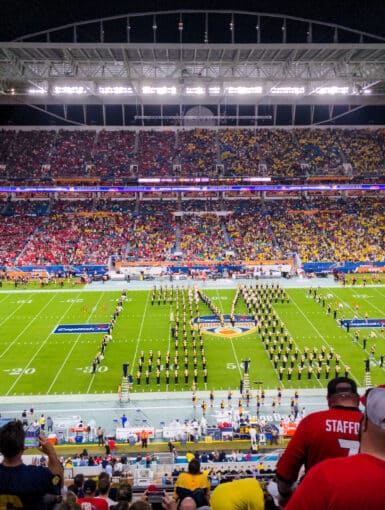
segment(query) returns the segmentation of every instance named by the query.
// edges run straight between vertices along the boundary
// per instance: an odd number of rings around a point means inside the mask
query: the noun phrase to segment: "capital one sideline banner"
[[[69,324],[57,325],[53,332],[55,334],[67,334],[96,333],[107,333],[109,330],[110,324],[99,323],[97,324]]]

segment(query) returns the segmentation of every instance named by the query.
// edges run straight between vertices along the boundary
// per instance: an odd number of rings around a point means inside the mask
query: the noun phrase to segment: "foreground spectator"
[[[281,507],[285,506],[292,494],[292,486],[297,480],[300,469],[304,464],[306,472],[313,466],[326,459],[351,455],[357,453],[359,448],[359,423],[363,414],[359,411],[359,397],[356,384],[353,380],[343,377],[338,377],[329,381],[327,395],[329,409],[310,414],[301,420],[292,438],[277,465],[277,481]]]
[[[84,489],[84,497],[78,499],[78,503],[79,503],[82,509],[87,510],[91,507],[91,508],[95,507],[96,510],[108,510],[109,506],[106,500],[102,498],[98,498],[95,496],[97,487],[96,481],[92,479],[85,480],[83,491]]]
[[[76,495],[79,498],[84,496],[83,488],[84,482],[84,475],[80,473],[79,473],[74,476],[73,484],[72,484],[68,487],[68,491],[70,491]]]
[[[235,480],[231,482],[221,484],[216,487],[211,496],[210,503],[212,510],[264,510],[265,508],[264,496],[263,491],[258,481],[252,478],[244,478],[246,479]]]
[[[129,505],[132,500],[132,489],[131,485],[127,482],[121,482],[117,491],[116,498],[117,502],[113,506],[112,504],[110,508],[114,510],[125,510],[129,508]]]
[[[366,395],[366,409],[360,427],[360,453],[346,458],[334,459],[328,459],[313,468],[304,479],[287,505],[287,510],[346,510],[369,510],[385,508],[385,388],[377,387],[368,391]]]
[[[129,506],[130,510],[152,510],[152,505],[146,501],[138,500],[131,505]]]
[[[77,499],[76,495],[72,492],[68,491],[63,500],[58,510],[81,510],[81,507],[79,503],[77,503]]]
[[[40,510],[45,507],[43,500],[45,495],[60,496],[63,479],[63,469],[57,456],[54,447],[45,436],[41,435],[37,439],[40,445],[39,450],[48,457],[48,467],[25,465],[22,459],[22,455],[24,451],[25,432],[21,421],[13,421],[4,425],[0,430],[0,451],[4,458],[0,466],[0,508],[23,508],[27,510]]]
[[[184,472],[180,473],[174,485],[174,498],[180,503],[184,498],[189,497],[194,499],[198,507],[209,504],[210,494],[210,482],[206,474],[201,473],[200,468],[200,462],[196,459],[192,459],[188,465],[188,472]]]
[[[104,472],[102,472],[99,476],[98,485],[98,489],[99,493],[98,498],[102,499],[106,501],[109,507],[117,502],[115,501],[109,497],[109,494],[111,486],[111,482],[108,473]]]

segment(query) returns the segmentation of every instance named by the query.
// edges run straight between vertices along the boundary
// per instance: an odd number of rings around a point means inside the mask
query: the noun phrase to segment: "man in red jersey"
[[[359,397],[356,384],[353,380],[343,377],[338,377],[329,381],[327,391],[328,410],[312,413],[301,420],[294,435],[278,463],[276,471],[280,507],[284,507],[291,496],[293,491],[293,485],[297,480],[301,468],[304,464],[306,473],[314,465],[328,458],[341,457],[358,453],[359,445],[359,423],[363,414],[359,411]]]
[[[311,469],[294,493],[287,506],[286,510],[369,510],[385,508],[385,387],[378,387],[367,391],[366,397],[366,410],[361,422],[360,431],[360,453],[350,457],[326,460]]]
[[[92,479],[87,479],[84,484],[83,488],[84,492],[84,497],[77,500],[83,510],[108,510],[109,505],[105,499],[96,497],[96,493],[97,485],[96,481]]]

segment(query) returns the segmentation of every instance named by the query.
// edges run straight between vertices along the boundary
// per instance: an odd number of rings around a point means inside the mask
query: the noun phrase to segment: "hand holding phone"
[[[24,444],[26,449],[33,448],[39,448],[40,446],[40,442],[39,438],[40,432],[40,427],[32,426],[31,426],[27,428],[25,435],[25,439]]]
[[[163,491],[161,490],[157,490],[159,491],[149,491],[147,494],[149,504],[150,503],[162,503],[163,497]]]

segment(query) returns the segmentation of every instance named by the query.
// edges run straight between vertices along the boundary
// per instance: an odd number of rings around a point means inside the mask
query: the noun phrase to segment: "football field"
[[[1,396],[34,395],[90,394],[116,393],[122,377],[122,364],[126,363],[133,380],[132,392],[191,391],[195,370],[198,390],[225,390],[238,388],[243,374],[243,360],[249,360],[250,388],[320,388],[326,386],[327,355],[332,352],[329,377],[334,377],[336,360],[338,356],[341,376],[347,371],[362,387],[365,383],[365,360],[370,359],[370,376],[373,384],[385,383],[385,373],[380,361],[385,352],[385,336],[381,328],[371,327],[370,319],[385,319],[385,286],[320,288],[316,297],[305,288],[286,288],[287,299],[271,300],[272,313],[277,317],[276,332],[264,322],[266,329],[263,342],[258,326],[258,320],[251,319],[245,300],[240,297],[234,305],[236,289],[201,289],[210,306],[202,299],[198,299],[193,291],[163,284],[162,290],[129,290],[112,332],[112,340],[106,345],[104,355],[93,374],[92,363],[100,349],[104,334],[103,325],[109,325],[122,291],[48,290],[3,291],[0,295],[0,390]],[[360,330],[342,328],[337,319],[361,318],[368,323]],[[199,315],[201,326],[205,316],[212,327],[201,333],[191,324]],[[282,341],[282,354],[274,369],[274,359],[284,335],[292,341]],[[230,325],[228,317],[233,310],[236,324]],[[307,353],[299,380],[300,359]],[[287,363],[278,378],[286,351]],[[264,342],[270,333],[271,341],[267,349]],[[278,347],[270,354],[275,338]],[[311,364],[313,373],[308,377],[308,368]],[[179,319],[179,332],[173,331]],[[225,322],[215,325],[223,315]],[[289,378],[290,362],[294,365]],[[138,377],[140,363],[143,370]],[[317,378],[317,366],[321,372]]]

